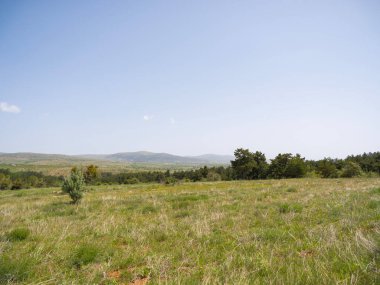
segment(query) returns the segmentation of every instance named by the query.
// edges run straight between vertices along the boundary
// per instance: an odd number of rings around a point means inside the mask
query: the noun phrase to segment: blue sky
[[[143,150],[189,155],[208,153],[232,154],[238,146],[263,151],[270,157],[280,152],[300,153],[308,158],[343,157],[349,154],[380,150],[380,1],[314,1],[308,0],[250,1],[26,1],[0,0],[0,152],[15,152],[24,151],[73,154],[88,153],[107,153]]]

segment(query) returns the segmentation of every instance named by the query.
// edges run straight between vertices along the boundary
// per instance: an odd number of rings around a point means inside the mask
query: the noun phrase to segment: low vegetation
[[[239,149],[234,152],[235,158],[231,163],[231,166],[205,166],[200,168],[183,170],[158,170],[154,171],[140,170],[111,172],[101,171],[98,166],[91,164],[86,167],[78,167],[83,173],[85,182],[90,185],[154,183],[173,184],[180,182],[248,180],[265,179],[279,179],[309,177],[336,178],[340,177],[349,178],[362,176],[365,177],[380,177],[380,152],[370,153],[364,153],[363,155],[349,156],[345,159],[333,159],[327,158],[318,161],[306,160],[298,154],[294,155],[289,153],[279,154],[273,159],[268,161],[265,155],[259,151],[252,153],[248,149]],[[58,176],[46,175],[40,172],[30,171],[24,171],[12,172],[7,169],[1,169],[0,165],[0,190],[33,188],[54,187],[61,186],[64,180],[64,176]]]
[[[140,284],[194,284],[380,284],[380,178],[331,179],[305,178],[296,179],[187,183],[177,184],[150,184],[87,186],[86,195],[79,204],[71,204],[68,196],[62,195],[59,188],[21,190],[17,191],[4,190],[0,192],[0,284]]]

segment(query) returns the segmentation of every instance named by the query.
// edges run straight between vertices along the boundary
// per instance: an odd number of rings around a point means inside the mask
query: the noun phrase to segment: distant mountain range
[[[132,163],[144,163],[167,164],[180,164],[184,165],[193,164],[197,165],[200,164],[228,164],[233,158],[233,156],[227,155],[206,154],[197,156],[182,156],[165,153],[157,153],[145,151],[141,151],[137,152],[127,152],[111,154],[97,154],[75,155],[46,154],[36,153],[0,153],[0,163],[13,163],[17,164],[22,163],[36,163],[41,164],[54,162],[59,164],[59,161],[66,162],[71,161],[75,162],[86,161],[106,161]]]

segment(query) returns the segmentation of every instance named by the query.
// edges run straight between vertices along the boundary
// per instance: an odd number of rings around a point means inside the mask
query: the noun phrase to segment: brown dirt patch
[[[298,254],[302,257],[310,257],[314,255],[314,251],[310,250],[305,250],[303,251],[302,251]]]
[[[147,277],[140,277],[142,278],[138,278],[136,279],[130,283],[128,284],[131,285],[144,285],[148,283],[149,278]]]
[[[120,271],[116,270],[114,271],[108,272],[107,275],[108,278],[119,279],[121,275]]]

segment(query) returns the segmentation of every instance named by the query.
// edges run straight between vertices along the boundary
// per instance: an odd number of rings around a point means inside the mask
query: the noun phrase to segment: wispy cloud
[[[154,118],[153,117],[152,115],[144,115],[143,117],[144,121],[148,121]]]
[[[170,118],[170,123],[174,125],[176,122],[177,121],[173,118]]]
[[[0,111],[2,112],[15,113],[19,113],[21,110],[18,106],[9,104],[5,102],[0,102]]]

